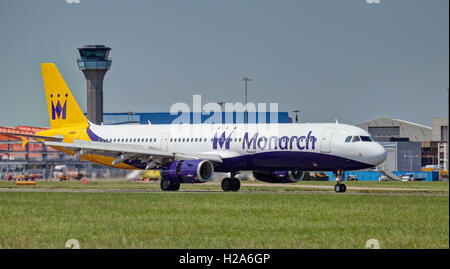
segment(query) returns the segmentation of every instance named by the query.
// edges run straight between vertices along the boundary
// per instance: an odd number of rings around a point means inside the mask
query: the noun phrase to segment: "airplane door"
[[[169,135],[169,133],[163,133],[161,137],[160,148],[165,151],[168,151]]]
[[[321,152],[326,153],[332,152],[331,151],[331,141],[333,133],[335,129],[336,128],[327,128],[324,132],[322,136],[321,145]]]

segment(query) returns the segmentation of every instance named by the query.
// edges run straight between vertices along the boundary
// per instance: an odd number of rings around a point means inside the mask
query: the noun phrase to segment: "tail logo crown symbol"
[[[56,105],[56,107],[53,100],[53,94],[50,95],[51,99],[52,111],[52,120],[59,119],[65,120],[67,115],[66,111],[67,107],[67,101],[68,95],[66,92],[65,97],[64,103],[62,106],[59,98],[60,98],[60,94],[57,94],[58,99]]]

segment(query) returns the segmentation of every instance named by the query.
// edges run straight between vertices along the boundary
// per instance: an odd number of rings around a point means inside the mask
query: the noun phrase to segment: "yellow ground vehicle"
[[[161,178],[160,171],[158,170],[145,170],[145,171],[141,178],[143,180],[160,180]]]

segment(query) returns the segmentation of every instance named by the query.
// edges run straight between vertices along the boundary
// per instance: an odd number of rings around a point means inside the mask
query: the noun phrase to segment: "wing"
[[[47,141],[43,143],[49,146],[58,147],[75,152],[75,157],[79,158],[84,155],[89,154],[114,157],[114,161],[110,164],[113,165],[129,160],[139,160],[147,165],[146,169],[154,168],[169,161],[180,160],[201,159],[222,163],[222,158],[216,154],[209,154],[202,153],[202,154],[165,151],[157,148],[144,145],[113,143],[88,141],[74,140],[74,143],[70,143]]]

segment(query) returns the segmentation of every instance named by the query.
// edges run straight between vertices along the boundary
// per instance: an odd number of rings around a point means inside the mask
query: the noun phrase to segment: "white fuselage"
[[[215,167],[217,171],[256,170],[262,169],[273,170],[294,169],[311,170],[355,170],[375,166],[383,162],[386,158],[386,152],[380,144],[372,140],[367,132],[360,128],[350,125],[334,123],[294,123],[292,124],[218,124],[146,125],[90,125],[88,133],[92,141],[103,141],[111,143],[130,144],[138,144],[171,152],[196,153],[212,153],[220,155],[224,163]]]

